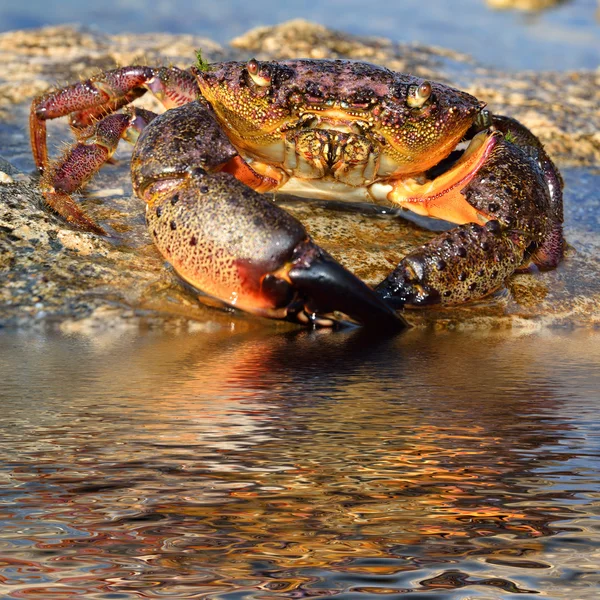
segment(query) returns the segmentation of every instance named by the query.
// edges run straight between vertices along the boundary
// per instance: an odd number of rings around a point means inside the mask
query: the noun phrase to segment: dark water
[[[281,2],[277,0],[210,2],[199,0],[176,0],[152,2],[145,0],[90,0],[86,2],[65,1],[49,3],[43,0],[30,0],[18,3],[11,0],[0,0],[0,31],[63,23],[82,23],[110,33],[154,31],[197,34],[225,42],[255,26],[276,24],[289,19],[304,18],[341,30],[362,35],[384,36],[393,40],[440,46],[467,53],[486,64],[505,68],[547,70],[594,69],[600,65],[600,11],[596,0],[555,0],[547,10],[528,12],[513,10],[497,11],[492,8],[493,0],[406,0],[373,4],[360,0]]]
[[[5,332],[0,336],[0,465],[0,590],[2,598],[171,598],[252,599],[323,597],[342,599],[497,599],[520,598],[593,599],[600,594],[600,486],[599,391],[600,387],[600,331],[426,335],[415,331],[394,339],[375,340],[358,331],[343,334],[203,332],[172,334],[114,329],[79,337]]]

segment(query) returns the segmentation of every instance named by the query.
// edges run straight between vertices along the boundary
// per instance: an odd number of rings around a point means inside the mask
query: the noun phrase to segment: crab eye
[[[247,63],[246,67],[249,75],[253,82],[260,87],[265,87],[271,84],[271,78],[267,68],[261,66],[259,62],[254,59],[250,59]]]
[[[421,108],[431,96],[432,88],[429,81],[424,81],[419,85],[411,85],[408,90],[407,103],[410,108]]]

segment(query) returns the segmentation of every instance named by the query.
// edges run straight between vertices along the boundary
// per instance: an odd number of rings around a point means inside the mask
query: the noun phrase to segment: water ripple
[[[489,333],[485,336],[408,334],[392,340],[374,340],[360,332],[316,336],[305,333],[270,335],[217,333],[174,336],[151,333],[116,339],[112,345],[94,346],[88,338],[38,337],[8,334],[0,336],[3,419],[0,425],[0,590],[5,598],[174,598],[247,599],[324,597],[341,598],[535,598],[595,598],[600,560],[598,425],[596,402],[600,373],[597,363],[600,335],[592,332],[544,334],[540,337]]]

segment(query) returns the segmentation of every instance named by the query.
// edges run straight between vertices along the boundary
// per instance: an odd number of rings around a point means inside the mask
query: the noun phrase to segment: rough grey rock
[[[600,254],[598,204],[600,149],[600,71],[569,73],[505,73],[483,69],[472,58],[442,49],[397,44],[388,40],[358,38],[303,21],[293,21],[279,26],[255,29],[225,48],[209,40],[186,35],[106,35],[68,26],[0,34],[0,58],[5,66],[0,75],[0,152],[8,162],[0,162],[0,171],[7,173],[0,186],[0,325],[31,328],[57,325],[64,330],[131,325],[190,327],[282,327],[286,326],[205,307],[180,282],[158,254],[145,231],[142,202],[132,196],[128,173],[128,147],[117,151],[118,164],[105,167],[89,187],[89,194],[83,200],[85,209],[112,234],[107,239],[72,229],[44,209],[35,179],[26,130],[30,98],[46,89],[119,65],[135,63],[189,65],[199,47],[209,61],[237,58],[338,57],[366,60],[457,85],[487,101],[495,111],[516,116],[541,137],[566,174],[566,231],[571,247],[563,264],[555,272],[514,275],[507,291],[478,304],[454,309],[408,311],[407,318],[417,326],[441,328],[484,328],[515,327],[535,329],[551,326],[596,326],[600,321]],[[408,250],[433,235],[393,215],[378,215],[283,199],[283,204],[306,223],[313,236],[348,267],[372,285],[381,279]],[[51,148],[71,138],[66,124],[52,122],[49,126]],[[144,96],[142,104],[156,109],[156,102]]]

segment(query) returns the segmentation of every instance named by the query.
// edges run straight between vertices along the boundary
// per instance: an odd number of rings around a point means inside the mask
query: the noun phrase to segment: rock
[[[192,292],[184,287],[156,251],[144,227],[144,204],[132,195],[128,171],[129,147],[117,151],[117,165],[107,165],[90,185],[83,201],[84,208],[112,234],[106,238],[72,229],[44,208],[35,177],[25,175],[34,171],[26,132],[30,98],[59,82],[73,81],[114,65],[136,63],[190,65],[198,48],[208,60],[295,57],[343,57],[374,62],[454,84],[489,102],[495,111],[518,117],[539,136],[559,162],[567,182],[565,204],[567,237],[571,247],[564,262],[553,272],[514,275],[507,291],[478,304],[447,310],[407,311],[407,319],[421,327],[448,328],[486,328],[513,327],[536,329],[551,326],[596,326],[600,321],[599,173],[600,155],[600,72],[546,73],[506,73],[481,68],[473,59],[447,50],[355,37],[304,21],[292,21],[279,26],[255,29],[224,48],[208,39],[185,35],[107,35],[66,26],[0,34],[0,56],[5,67],[0,75],[0,141],[5,160],[0,161],[0,171],[7,175],[0,185],[0,326],[32,328],[56,325],[67,331],[129,326],[189,327],[192,322],[204,327],[287,327],[283,325],[201,306]],[[394,215],[368,214],[376,212],[282,199],[284,206],[304,221],[318,242],[368,283],[377,284],[406,252],[434,235]],[[64,122],[49,123],[51,149],[72,136]],[[146,96],[136,102],[154,109],[158,104]]]
[[[486,3],[492,8],[502,10],[507,10],[512,9],[527,12],[532,12],[544,10],[551,8],[566,1],[564,0],[486,0]]]

